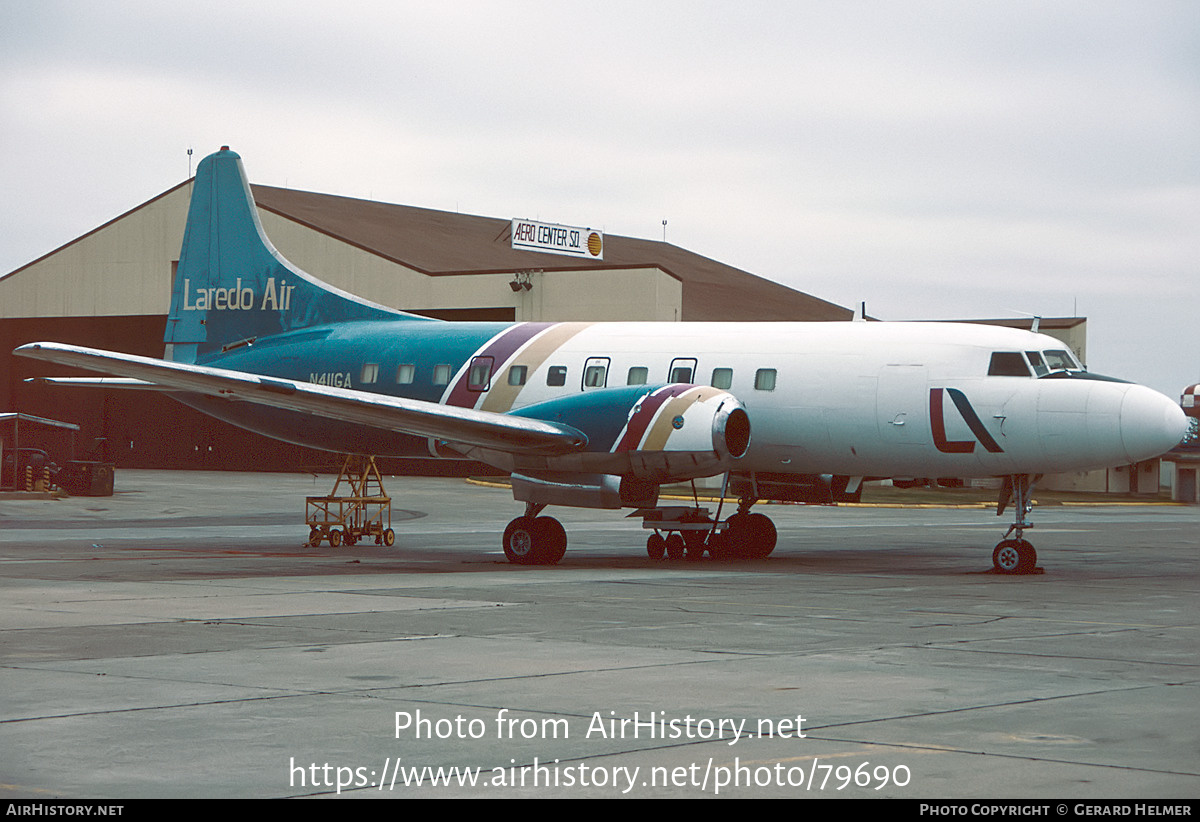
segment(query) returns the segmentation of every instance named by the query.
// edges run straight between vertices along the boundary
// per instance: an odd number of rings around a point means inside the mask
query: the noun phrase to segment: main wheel
[[[647,553],[650,559],[655,560],[661,560],[664,556],[666,544],[664,538],[658,533],[651,534],[647,541]]]
[[[503,546],[504,552],[509,561],[515,564],[529,565],[538,563],[536,519],[526,517],[518,517],[510,522],[505,531],[503,538]]]
[[[565,553],[567,542],[565,529],[556,519],[549,517],[518,517],[509,524],[505,531],[503,543],[505,553],[510,562],[526,565],[545,564],[557,564]]]
[[[557,564],[565,554],[567,543],[567,536],[565,530],[559,521],[551,517],[539,517],[534,520],[534,526],[537,532],[537,549],[540,555],[540,563],[550,565]]]
[[[995,548],[993,554],[993,561],[995,570],[1004,574],[1025,574],[1031,572],[1036,566],[1037,558],[1036,551],[1030,543],[1024,540],[1007,539],[1000,542]]]
[[[673,532],[665,539],[665,548],[668,559],[673,560],[679,560],[684,556],[685,550],[685,543],[679,533]]]
[[[744,559],[761,559],[770,555],[777,543],[777,531],[772,521],[764,514],[750,513],[745,514],[737,513],[729,518],[727,531],[731,556]]]

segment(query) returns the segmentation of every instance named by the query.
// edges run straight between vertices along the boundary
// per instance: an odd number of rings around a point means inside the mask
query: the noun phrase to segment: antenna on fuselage
[[[1014,310],[1009,309],[1014,313],[1023,315],[1032,319],[1031,330],[1032,333],[1038,333],[1041,318],[1041,315],[1031,314],[1027,312]]]

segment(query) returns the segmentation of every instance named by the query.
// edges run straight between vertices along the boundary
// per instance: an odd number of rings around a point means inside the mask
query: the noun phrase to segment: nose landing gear
[[[993,552],[993,563],[995,571],[1004,574],[1029,574],[1036,570],[1037,557],[1036,550],[1023,536],[1023,532],[1034,527],[1026,518],[1033,508],[1030,494],[1037,477],[1030,475],[1013,475],[1005,478],[997,509],[997,516],[1002,515],[1010,501],[1013,505],[1015,520]]]

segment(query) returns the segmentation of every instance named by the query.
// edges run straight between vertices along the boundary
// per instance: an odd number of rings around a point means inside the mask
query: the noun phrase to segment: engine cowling
[[[750,420],[742,404],[732,394],[709,386],[675,383],[658,386],[629,386],[588,391],[528,406],[510,413],[531,418],[567,424],[582,432],[588,439],[586,447],[577,452],[556,456],[519,456],[471,448],[468,455],[505,469],[527,475],[565,472],[610,475],[656,483],[672,482],[719,474],[734,468],[749,449],[751,435]]]

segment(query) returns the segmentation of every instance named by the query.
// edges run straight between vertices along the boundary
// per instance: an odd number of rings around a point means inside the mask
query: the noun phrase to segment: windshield
[[[1049,371],[1074,370],[1083,370],[1082,367],[1068,351],[1064,350],[1051,350],[1043,352]]]
[[[1008,352],[992,352],[988,372],[989,376],[1035,377],[1040,378],[1048,376],[1084,376],[1085,370],[1070,351],[1061,349],[1042,351]]]

